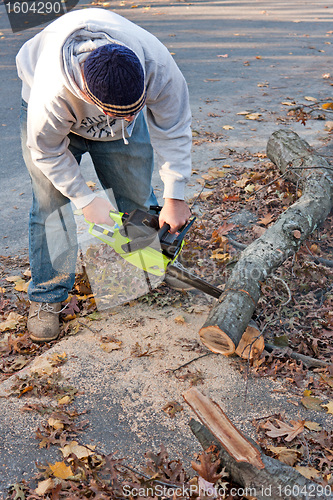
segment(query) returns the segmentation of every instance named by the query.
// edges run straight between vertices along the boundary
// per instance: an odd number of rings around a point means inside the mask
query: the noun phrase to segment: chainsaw
[[[161,277],[168,275],[217,299],[221,294],[221,290],[189,272],[176,260],[184,244],[185,236],[197,218],[193,217],[175,234],[170,233],[170,226],[166,223],[159,229],[159,214],[162,207],[158,206],[153,206],[149,208],[152,213],[137,209],[128,214],[114,211],[110,211],[110,217],[114,223],[113,226],[91,223],[87,221],[89,228],[89,233],[111,247],[121,257],[131,264],[142,270],[146,273]]]

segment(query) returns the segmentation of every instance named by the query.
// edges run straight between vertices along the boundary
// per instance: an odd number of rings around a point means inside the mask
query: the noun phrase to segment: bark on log
[[[208,398],[193,388],[183,394],[185,400],[204,424],[203,425],[192,418],[189,424],[192,432],[205,450],[213,444],[218,447],[222,465],[229,473],[231,480],[244,489],[244,495],[255,497],[259,500],[309,500],[313,498],[319,498],[320,486],[304,477],[293,468],[275,459],[264,454],[262,450],[249,438],[242,435],[229,421],[220,408]],[[259,460],[263,467],[258,468],[255,464],[248,461],[238,461],[229,450],[228,443],[234,439],[243,443],[243,450],[246,455],[246,442],[248,445],[249,455],[253,457],[253,449],[255,449]],[[324,499],[333,500],[333,496],[329,490]],[[221,415],[220,426],[217,418],[219,413]]]
[[[301,197],[278,218],[274,225],[268,228],[264,234],[245,249],[242,253],[226,285],[224,290],[199,333],[202,341],[211,351],[229,355],[234,353],[248,325],[260,296],[260,284],[271,274],[289,257],[297,252],[303,242],[317,227],[321,225],[333,207],[333,167],[322,157],[315,153],[308,143],[300,138],[296,133],[286,130],[279,130],[270,137],[267,147],[267,156],[291,179],[299,182],[303,193]]]

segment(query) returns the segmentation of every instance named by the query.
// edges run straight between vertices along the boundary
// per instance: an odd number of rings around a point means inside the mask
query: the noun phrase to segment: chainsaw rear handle
[[[158,230],[158,234],[160,241],[166,233],[170,230],[170,225],[166,223],[164,223],[162,227]]]

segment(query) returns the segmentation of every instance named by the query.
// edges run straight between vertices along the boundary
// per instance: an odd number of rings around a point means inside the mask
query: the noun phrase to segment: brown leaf
[[[306,396],[301,399],[301,403],[308,409],[319,411],[325,411],[321,405],[322,405],[323,401],[319,398],[312,396]]]
[[[282,447],[267,446],[267,450],[268,449],[277,456],[278,460],[292,467],[297,461],[301,454],[299,451],[291,449],[281,446]]]
[[[221,478],[225,476],[224,470],[218,474],[217,471],[220,465],[220,459],[212,461],[212,453],[202,452],[198,457],[200,464],[196,462],[192,461],[191,464],[192,467],[204,480],[214,484]]]
[[[175,317],[174,321],[176,322],[174,323],[181,324],[185,324],[185,322],[186,322],[184,317],[182,315],[178,315],[180,316]]]
[[[232,229],[236,227],[236,225],[232,223],[230,223],[224,222],[223,225],[218,227],[217,232],[219,236],[222,236],[228,234]]]
[[[55,487],[55,484],[52,478],[49,478],[45,480],[39,482],[37,488],[35,489],[35,493],[38,495],[43,497],[43,496]]]
[[[161,409],[165,412],[172,418],[174,417],[177,412],[179,412],[183,411],[183,406],[181,405],[176,401],[172,401],[168,403]]]
[[[332,400],[327,404],[322,404],[322,406],[327,408],[327,412],[331,414],[333,414],[333,400]]]
[[[270,214],[265,215],[265,216],[258,220],[258,223],[263,224],[265,226],[267,226],[274,218],[275,217],[271,214]]]
[[[291,421],[291,425],[288,424],[279,420],[275,419],[276,425],[269,421],[268,421],[262,425],[263,429],[267,430],[266,434],[271,437],[274,438],[286,436],[285,441],[289,442],[293,440],[296,436],[304,431],[304,421]]]
[[[313,467],[309,467],[299,466],[297,465],[295,468],[297,471],[305,477],[309,479],[313,479],[321,477],[320,476],[320,472],[318,471]]]

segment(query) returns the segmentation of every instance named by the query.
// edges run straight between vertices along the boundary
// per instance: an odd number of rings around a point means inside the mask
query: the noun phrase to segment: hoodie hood
[[[62,49],[63,59],[63,67],[66,87],[78,98],[83,100],[97,110],[98,116],[103,117],[100,110],[89,100],[84,91],[84,86],[83,73],[84,63],[93,50],[110,43],[117,43],[125,45],[110,37],[107,33],[99,31],[94,31],[81,28],[73,33],[65,42]],[[130,124],[123,120],[111,118],[105,114],[104,126],[110,130],[111,138],[115,137],[117,132],[120,133],[125,144],[128,144],[125,134],[125,128],[129,137],[130,136],[134,125],[135,120]]]

